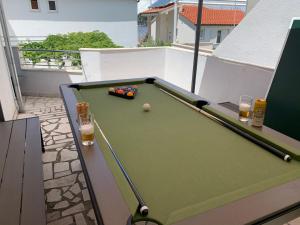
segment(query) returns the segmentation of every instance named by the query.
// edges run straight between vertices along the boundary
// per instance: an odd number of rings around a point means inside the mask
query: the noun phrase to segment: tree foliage
[[[115,44],[105,33],[97,31],[91,32],[75,32],[66,34],[50,35],[44,40],[40,42],[32,42],[24,43],[20,45],[21,50],[23,53],[23,57],[30,60],[34,64],[41,62],[41,60],[45,60],[49,63],[52,59],[53,60],[57,61],[61,68],[65,65],[63,59],[67,59],[71,60],[73,66],[77,66],[81,64],[80,55],[79,53],[72,53],[60,52],[38,51],[27,51],[30,50],[57,50],[76,51],[82,48],[115,48],[122,47]]]

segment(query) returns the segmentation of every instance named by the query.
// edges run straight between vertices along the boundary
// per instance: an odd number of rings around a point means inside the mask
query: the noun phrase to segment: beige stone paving
[[[62,100],[59,98],[52,98],[24,96],[25,108],[25,113],[19,114],[18,118],[22,118],[35,116],[39,116],[46,151],[43,155],[44,191],[45,191],[45,202],[47,210],[47,225],[97,225],[91,203],[89,194],[86,188],[86,183],[82,171],[80,162],[78,156],[77,150],[74,144],[73,138]]]

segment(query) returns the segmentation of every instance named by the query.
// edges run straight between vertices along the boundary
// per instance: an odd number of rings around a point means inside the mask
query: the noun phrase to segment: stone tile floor
[[[90,198],[82,171],[76,148],[74,144],[72,134],[63,104],[62,100],[59,98],[34,97],[24,96],[25,108],[25,113],[17,115],[20,118],[35,116],[39,116],[41,124],[43,137],[45,145],[45,152],[43,156],[44,187],[47,215],[47,225],[97,225],[91,203]]]

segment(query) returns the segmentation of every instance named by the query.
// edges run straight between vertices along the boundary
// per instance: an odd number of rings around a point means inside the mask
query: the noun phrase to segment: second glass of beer
[[[243,122],[248,122],[250,118],[250,114],[253,101],[253,98],[251,96],[243,95],[241,97],[240,95],[239,110],[239,120]]]
[[[80,120],[79,128],[81,136],[82,144],[85,146],[89,146],[94,144],[94,120],[92,114],[89,114],[85,117],[81,117],[79,118]]]

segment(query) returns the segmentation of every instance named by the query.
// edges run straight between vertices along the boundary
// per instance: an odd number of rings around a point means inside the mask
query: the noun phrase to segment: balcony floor
[[[25,113],[17,115],[20,118],[35,116],[39,116],[46,150],[43,156],[44,187],[47,215],[47,225],[92,225],[96,224],[94,213],[82,171],[76,148],[74,144],[72,133],[69,124],[63,104],[62,99],[58,98],[51,98],[24,96],[25,109]]]

